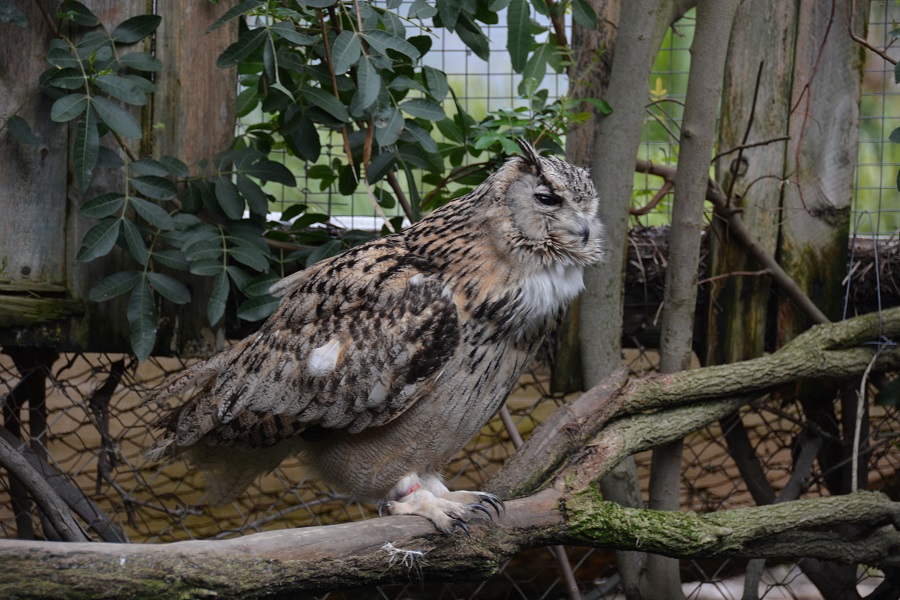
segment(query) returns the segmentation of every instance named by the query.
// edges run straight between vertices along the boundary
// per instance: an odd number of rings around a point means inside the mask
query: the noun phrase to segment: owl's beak
[[[591,231],[589,223],[583,219],[579,219],[579,223],[581,227],[581,233],[582,245],[585,246],[587,245],[589,240]]]

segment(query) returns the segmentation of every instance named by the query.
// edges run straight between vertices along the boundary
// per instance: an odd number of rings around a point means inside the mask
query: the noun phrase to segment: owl
[[[378,502],[392,514],[422,515],[444,533],[463,528],[473,515],[503,506],[499,498],[480,491],[449,491],[438,472],[476,434],[504,402],[546,335],[557,327],[568,304],[583,288],[583,268],[602,259],[602,226],[598,218],[598,197],[587,170],[541,154],[520,140],[522,155],[509,159],[472,192],[453,201],[399,233],[368,242],[279,281],[271,290],[282,302],[259,331],[210,359],[173,376],[152,393],[150,400],[182,399],[157,424],[161,432],[146,453],[151,460],[182,457],[207,474],[207,498],[214,503],[234,499],[259,475],[273,469],[288,456],[299,454],[304,465],[332,486],[360,500]]]

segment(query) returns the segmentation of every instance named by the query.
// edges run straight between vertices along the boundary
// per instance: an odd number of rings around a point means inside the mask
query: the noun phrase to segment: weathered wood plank
[[[18,142],[4,129],[0,136],[0,206],[4,210],[0,219],[0,283],[13,283],[21,289],[39,289],[45,284],[61,285],[65,283],[66,272],[64,231],[66,204],[65,200],[67,145],[67,127],[52,121],[47,117],[54,100],[37,92],[38,76],[50,66],[43,59],[54,33],[41,15],[41,8],[55,14],[57,2],[41,0],[16,4],[29,21],[26,29],[3,24],[0,39],[0,51],[5,67],[0,69],[0,122],[16,114],[28,122],[38,139],[37,144],[27,145]]]
[[[838,3],[832,16],[832,3],[802,2],[800,7],[791,100],[790,137],[785,172],[790,182],[784,189],[782,232],[779,250],[781,264],[829,318],[840,318],[842,305],[842,282],[846,274],[846,256],[857,149],[860,92],[864,50],[847,35],[851,3]],[[778,305],[778,342],[784,343],[809,326],[809,319],[787,299],[780,299]],[[856,3],[856,24],[865,23],[870,2],[861,0]]]
[[[48,298],[4,295],[0,297],[0,327],[22,327],[46,323],[68,318],[72,316],[84,313],[84,306],[81,301],[65,298]]]
[[[763,3],[740,4],[728,52],[728,59],[720,116],[718,147],[720,153],[739,147],[745,142],[755,143],[787,136],[793,51],[799,1],[767,0]],[[710,276],[718,279],[710,288],[708,311],[705,364],[722,364],[759,356],[764,350],[771,281],[768,277],[728,275],[732,273],[755,272],[761,268],[742,245],[730,237],[726,221],[714,219],[710,245]],[[778,241],[783,170],[785,162],[786,142],[782,141],[727,154],[716,161],[717,179],[725,191],[732,190],[732,206],[742,210],[744,220],[766,250],[774,256]],[[756,75],[759,71],[759,88],[756,92]]]
[[[236,69],[223,70],[216,65],[217,56],[237,37],[237,21],[208,33],[204,31],[229,7],[202,1],[193,1],[182,3],[158,3],[156,12],[163,18],[156,39],[156,55],[166,66],[156,79],[157,91],[153,109],[152,122],[163,126],[151,129],[153,158],[174,154],[189,165],[196,165],[227,148],[233,139],[237,88]],[[220,349],[215,340],[224,340],[224,323],[208,324],[206,305],[212,291],[212,278],[167,271],[189,286],[193,302],[179,306],[164,302],[160,308],[159,347],[173,350],[177,355],[208,357]],[[199,167],[192,174],[199,175]]]

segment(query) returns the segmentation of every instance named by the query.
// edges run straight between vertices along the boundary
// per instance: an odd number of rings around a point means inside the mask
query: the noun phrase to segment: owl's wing
[[[456,303],[443,282],[410,256],[392,253],[386,257],[338,260],[314,269],[282,288],[285,297],[280,307],[259,332],[211,359],[172,379],[153,395],[158,399],[193,391],[193,398],[172,413],[163,425],[168,434],[155,444],[156,448],[175,452],[204,438],[208,443],[265,447],[304,431],[343,430],[355,433],[368,427],[382,425],[397,417],[431,389],[460,344],[460,325]]]

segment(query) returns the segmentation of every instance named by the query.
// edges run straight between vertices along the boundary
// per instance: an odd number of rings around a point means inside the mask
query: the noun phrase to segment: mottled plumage
[[[233,499],[259,474],[270,470],[291,454],[302,453],[304,463],[332,485],[362,500],[388,500],[387,509],[394,514],[422,514],[446,532],[461,525],[483,501],[496,506],[498,499],[479,492],[449,492],[436,474],[501,406],[546,334],[556,327],[569,301],[581,291],[583,267],[601,259],[601,232],[595,188],[585,170],[539,154],[522,142],[523,156],[510,159],[473,192],[450,203],[400,233],[375,240],[317,264],[274,285],[273,292],[283,298],[280,307],[256,333],[218,355],[171,378],[152,394],[154,401],[176,396],[186,401],[163,419],[161,436],[147,452],[152,459],[182,455],[207,473],[211,501]]]

